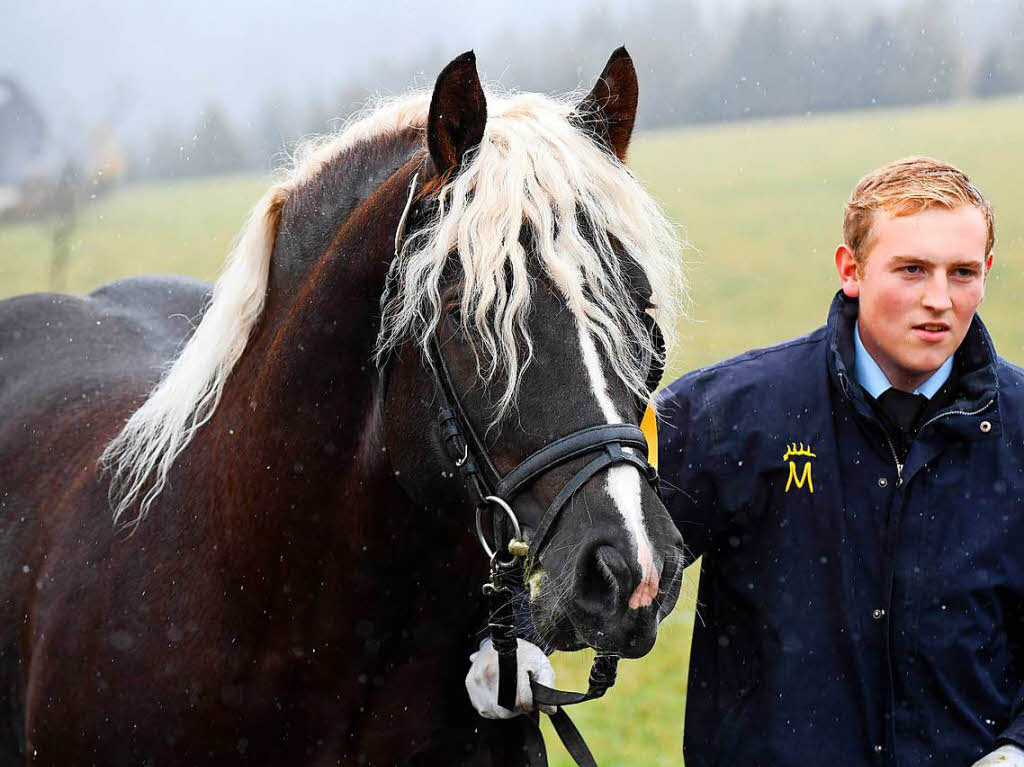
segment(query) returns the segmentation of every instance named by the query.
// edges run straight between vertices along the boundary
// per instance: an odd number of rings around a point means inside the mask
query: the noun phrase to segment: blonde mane
[[[155,388],[101,455],[101,464],[111,472],[110,496],[116,521],[131,526],[140,522],[165,485],[172,463],[214,413],[226,382],[262,313],[268,284],[270,260],[284,202],[293,191],[307,183],[341,153],[363,141],[423,125],[430,95],[417,92],[360,113],[337,133],[309,140],[298,148],[288,167],[255,205],[227,259],[199,325]],[[132,519],[124,519],[126,512],[137,504],[139,509]]]
[[[643,349],[658,354],[629,294],[618,251],[642,268],[653,289],[656,312],[671,348],[685,292],[680,243],[672,226],[634,175],[569,120],[575,98],[556,99],[536,94],[487,94],[488,116],[483,142],[452,181],[441,189],[438,216],[405,241],[394,292],[386,298],[376,352],[379,361],[408,334],[424,349],[441,314],[441,276],[449,255],[457,249],[463,269],[462,321],[478,340],[481,374],[488,380],[503,372],[506,381],[494,420],[514,404],[518,383],[533,351],[525,326],[532,298],[527,255],[518,238],[524,223],[532,234],[537,262],[561,292],[578,323],[598,339],[614,370],[636,395],[646,397]],[[359,143],[426,124],[430,94],[418,92],[375,106],[334,134],[307,142],[296,154],[287,172],[258,201],[228,258],[199,326],[169,369],[100,458],[112,474],[110,491],[115,523],[138,524],[162,490],[175,460],[217,408],[226,382],[261,315],[267,289],[270,259],[284,202],[293,191],[308,183],[338,155]],[[137,514],[126,520],[127,510],[137,507]]]
[[[500,373],[506,383],[492,415],[495,424],[515,403],[518,384],[533,354],[527,324],[533,290],[529,255],[520,238],[524,225],[531,235],[533,259],[562,294],[578,325],[597,338],[615,372],[639,398],[647,399],[645,362],[659,355],[630,295],[622,260],[639,265],[652,287],[654,310],[671,349],[686,294],[680,243],[673,226],[631,171],[584,132],[573,119],[577,95],[555,98],[533,93],[509,95],[487,94],[488,114],[483,140],[453,180],[439,192],[439,210],[434,220],[411,235],[404,244],[396,291],[386,299],[377,351],[378,364],[407,335],[425,349],[445,307],[441,305],[441,278],[451,253],[459,254],[462,282],[459,316],[466,334],[478,347],[478,369],[487,382]]]

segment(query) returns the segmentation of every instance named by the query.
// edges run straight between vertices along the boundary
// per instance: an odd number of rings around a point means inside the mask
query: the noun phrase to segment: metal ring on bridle
[[[521,530],[517,519],[512,509],[503,499],[492,495],[484,498],[492,506],[496,506],[502,509],[511,522],[514,530],[513,539],[521,539]],[[484,507],[481,506],[476,509],[476,529],[479,541],[488,557],[493,560],[496,554],[491,548],[487,541],[482,528],[482,518],[481,514]]]

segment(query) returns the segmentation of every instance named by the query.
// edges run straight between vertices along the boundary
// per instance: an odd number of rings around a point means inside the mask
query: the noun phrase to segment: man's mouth
[[[932,322],[930,323],[923,323],[913,326],[913,328],[918,336],[924,340],[929,341],[938,341],[943,340],[950,330],[950,326],[946,323],[940,322]]]

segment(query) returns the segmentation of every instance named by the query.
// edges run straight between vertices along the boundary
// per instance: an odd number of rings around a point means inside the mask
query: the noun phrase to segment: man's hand
[[[482,643],[479,650],[470,656],[471,667],[466,679],[466,687],[472,704],[481,716],[492,719],[509,719],[521,713],[532,711],[534,707],[530,680],[535,679],[546,686],[553,687],[555,678],[554,671],[548,659],[539,647],[522,639],[517,639],[517,690],[515,711],[510,711],[498,705],[498,655],[492,646],[491,641],[488,637]],[[542,706],[541,710],[549,714],[555,712],[555,707]]]
[[[1024,750],[1014,745],[1008,744],[998,748],[975,763],[972,767],[1024,767]]]

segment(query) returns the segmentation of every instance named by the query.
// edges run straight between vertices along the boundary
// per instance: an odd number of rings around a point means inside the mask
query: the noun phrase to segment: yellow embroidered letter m
[[[788,446],[782,460],[788,461],[789,473],[784,492],[788,492],[794,483],[797,489],[803,489],[805,482],[809,493],[813,494],[814,490],[813,485],[811,459],[816,457],[809,446],[793,443]],[[809,459],[803,464],[803,472],[798,474],[796,462],[796,457],[805,457]]]

